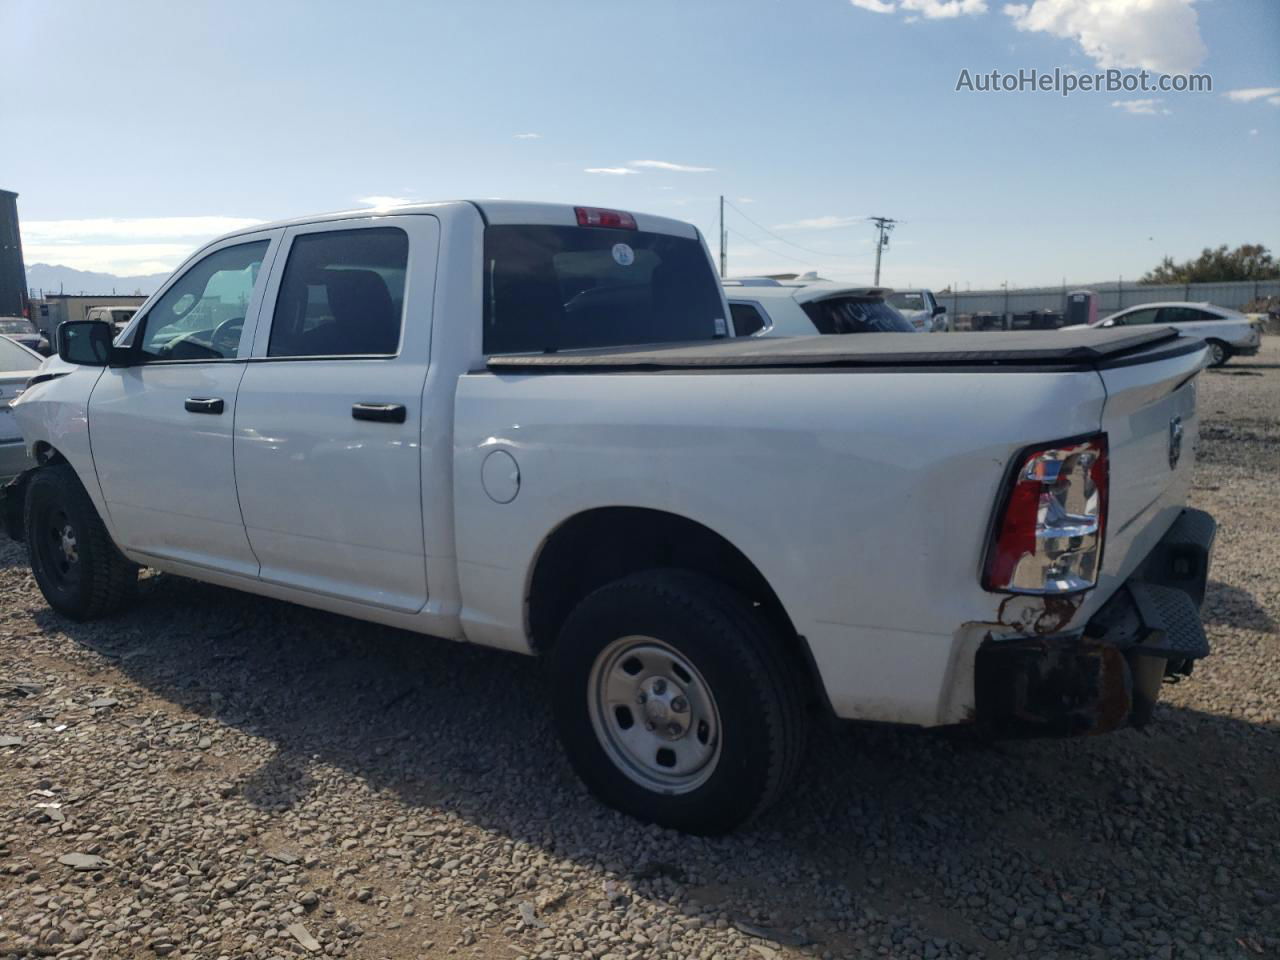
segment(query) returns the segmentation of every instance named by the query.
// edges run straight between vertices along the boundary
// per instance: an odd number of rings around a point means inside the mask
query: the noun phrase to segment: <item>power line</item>
[[[777,251],[764,245],[757,241],[726,226],[725,232],[741,239],[774,256],[780,257],[806,266],[810,266],[812,262],[786,254]]]
[[[777,234],[755,221],[729,201],[725,199],[724,203],[757,228],[775,239],[810,254],[819,256],[839,258],[840,255],[829,252],[819,251],[805,247]]]

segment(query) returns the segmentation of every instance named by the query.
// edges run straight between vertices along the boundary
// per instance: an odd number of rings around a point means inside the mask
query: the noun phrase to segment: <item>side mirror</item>
[[[1106,319],[1101,324],[1102,327],[1113,327],[1117,325],[1115,320],[1111,319]]]
[[[933,308],[932,315],[934,316],[938,316],[946,312],[946,307],[941,304],[936,304]]]
[[[65,321],[59,325],[57,332],[57,353],[60,358],[69,363],[87,366],[107,366],[112,358],[112,343],[114,335],[110,324],[95,320]]]

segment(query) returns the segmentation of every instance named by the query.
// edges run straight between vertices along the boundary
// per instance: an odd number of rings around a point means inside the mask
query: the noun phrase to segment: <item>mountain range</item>
[[[148,296],[168,277],[168,273],[133,276],[119,276],[108,273],[79,270],[65,266],[36,263],[28,265],[26,271],[28,288],[33,296],[54,293],[98,295],[118,294],[123,295],[143,294]]]

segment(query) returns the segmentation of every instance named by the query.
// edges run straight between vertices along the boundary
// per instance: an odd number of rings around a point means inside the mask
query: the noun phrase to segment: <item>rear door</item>
[[[240,507],[263,580],[318,594],[404,612],[419,611],[428,600],[421,498],[438,493],[421,489],[421,442],[424,414],[422,399],[430,352],[431,314],[440,228],[435,216],[415,215],[354,219],[290,228],[268,287],[262,321],[239,393],[234,448]]]
[[[172,559],[252,577],[258,569],[241,520],[232,463],[232,427],[236,414],[236,398],[272,257],[285,231],[275,230],[229,238],[206,250],[163,289],[129,333],[132,366],[104,369],[89,399],[89,426],[94,464],[106,504],[123,547],[151,556]]]

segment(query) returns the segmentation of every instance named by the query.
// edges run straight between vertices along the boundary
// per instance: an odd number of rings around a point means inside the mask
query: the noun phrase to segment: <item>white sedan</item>
[[[1187,335],[1200,338],[1208,344],[1210,351],[1210,365],[1219,367],[1236,355],[1251,356],[1259,351],[1261,340],[1261,328],[1242,313],[1205,302],[1161,302],[1141,304],[1116,313],[1096,323],[1095,327],[1154,325],[1172,327]]]

